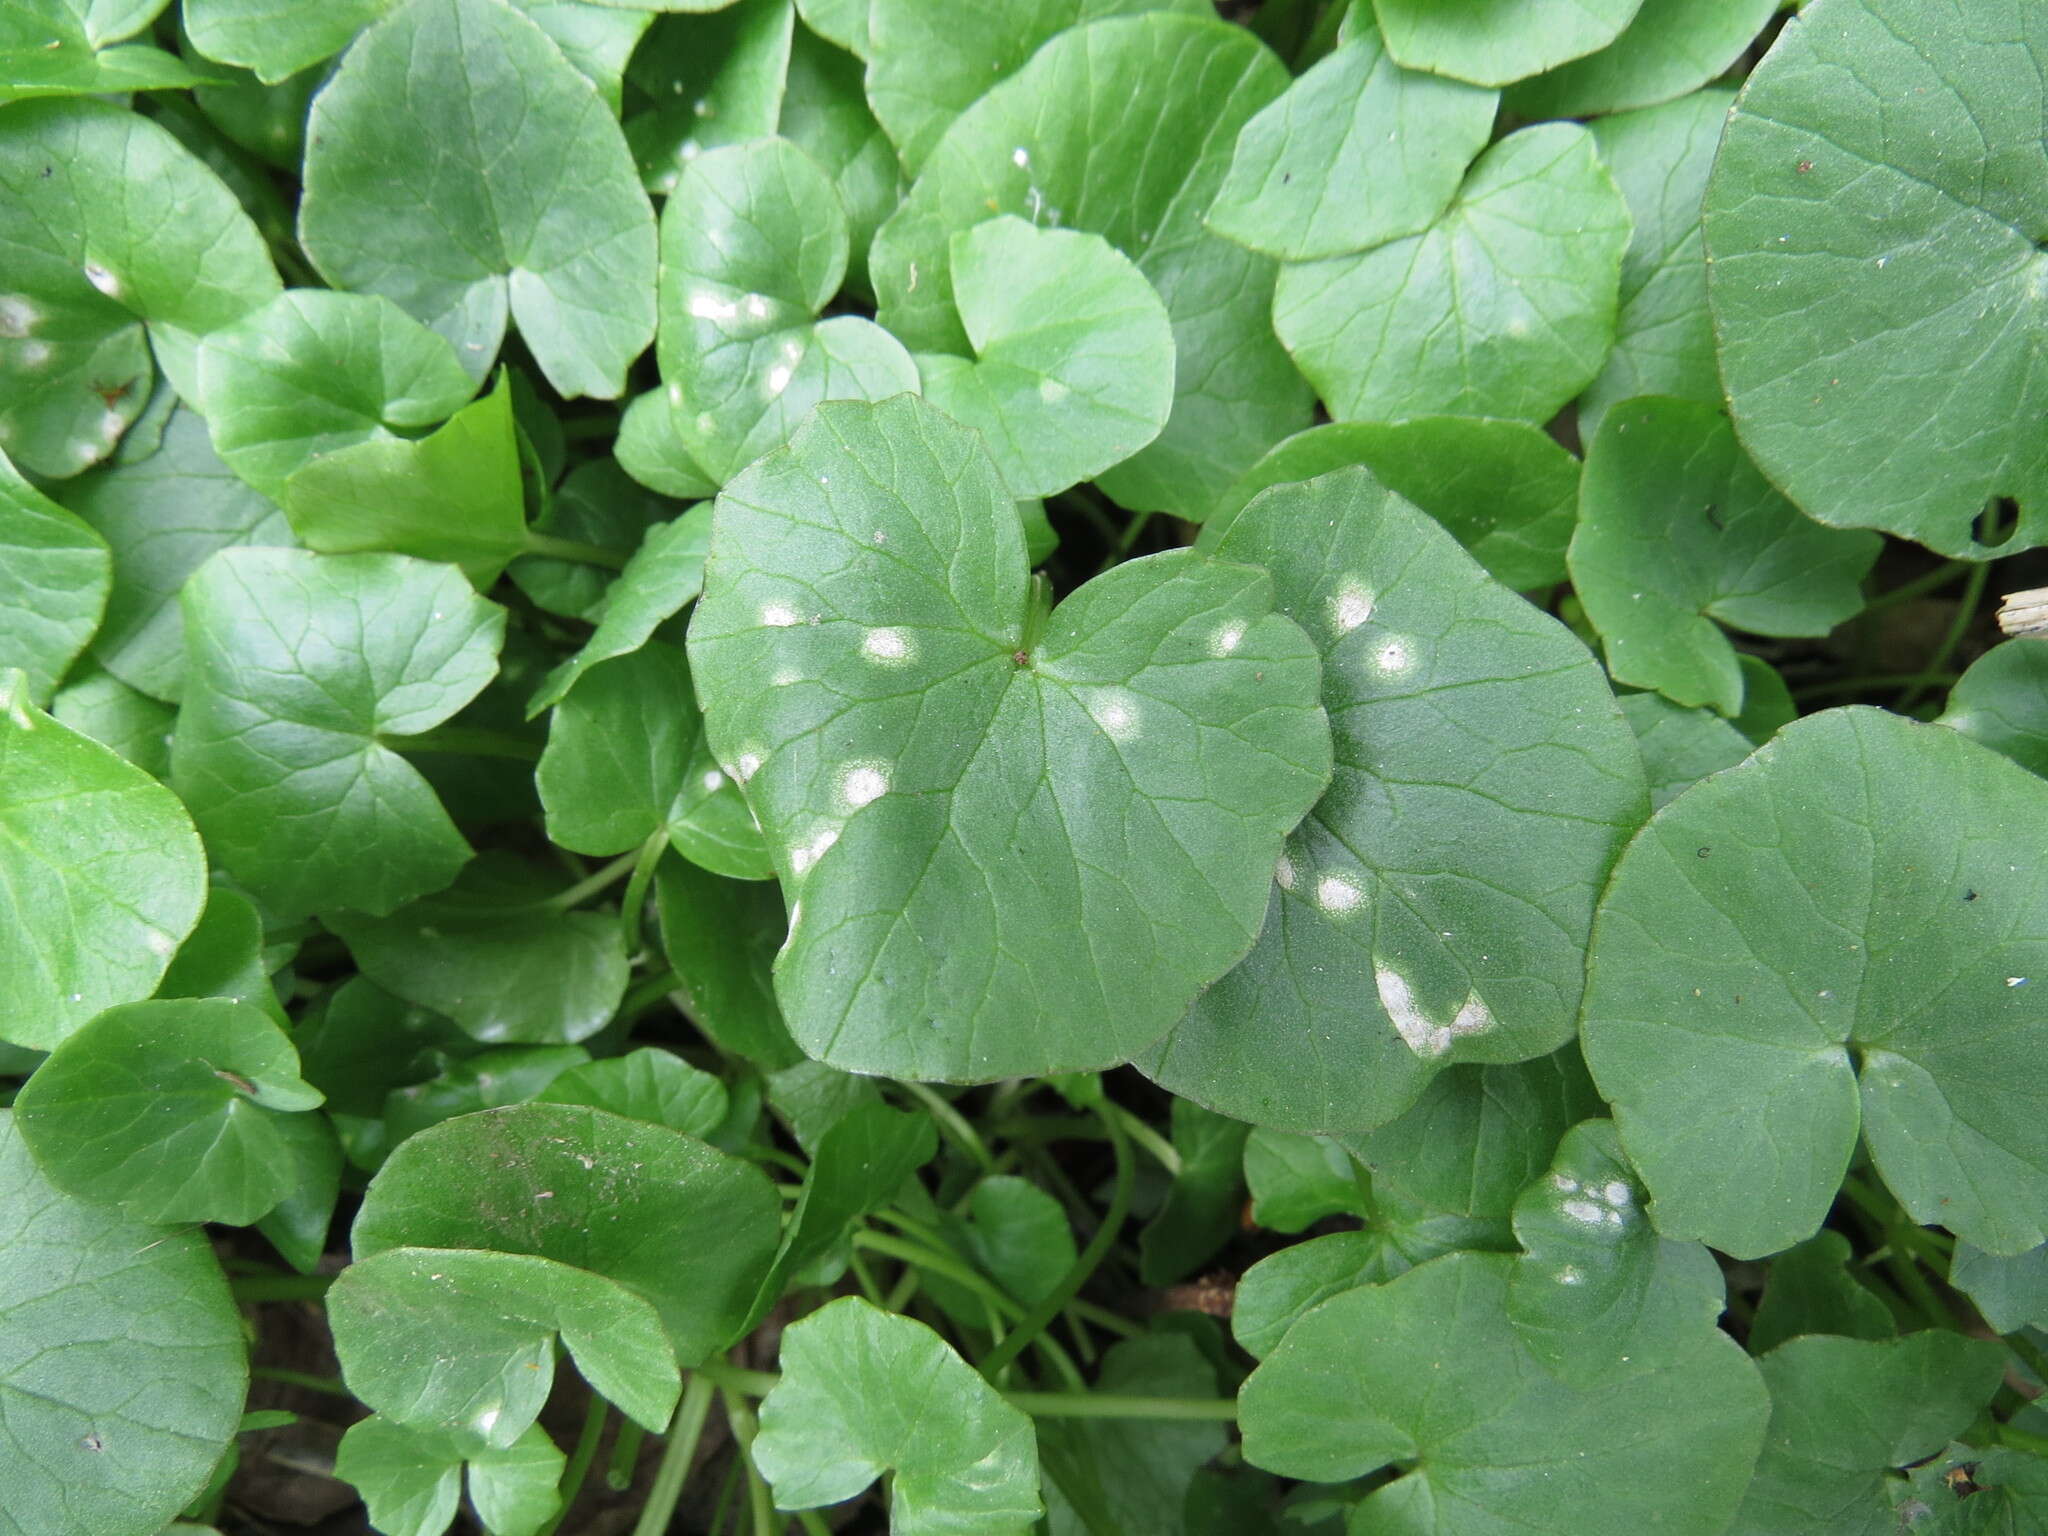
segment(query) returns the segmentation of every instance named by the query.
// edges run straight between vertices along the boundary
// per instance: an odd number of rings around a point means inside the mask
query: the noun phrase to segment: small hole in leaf
[[[1973,539],[1981,548],[1996,549],[2008,543],[2018,528],[2019,510],[2016,501],[2009,497],[1997,497],[1992,499],[1979,515],[1973,528]]]

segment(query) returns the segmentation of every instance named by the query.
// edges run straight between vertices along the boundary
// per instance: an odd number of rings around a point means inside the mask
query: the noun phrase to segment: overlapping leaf
[[[0,651],[9,665],[23,669],[29,700],[47,706],[56,685],[99,628],[111,581],[111,558],[103,538],[24,479],[4,454],[0,452]]]

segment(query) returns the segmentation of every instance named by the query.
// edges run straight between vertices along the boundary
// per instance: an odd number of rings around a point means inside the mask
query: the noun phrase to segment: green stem
[[[1936,679],[1945,675],[1950,660],[1976,615],[1988,582],[1991,562],[1978,563],[1971,571],[1951,622],[1942,640],[1918,680],[1902,694],[1894,711],[1904,714],[1928,691],[1937,685]]]
[[[715,1388],[707,1367],[690,1373],[647,1501],[632,1531],[632,1536],[663,1536],[668,1530],[699,1443]]]
[[[1112,550],[1098,569],[1098,576],[1126,559],[1154,515],[1147,511],[1135,514],[1126,525]]]
[[[1945,561],[1929,572],[1873,597],[1864,606],[1863,612],[1867,614],[1915,599],[1943,587],[1978,563],[1954,559]]]
[[[795,1512],[795,1517],[807,1536],[831,1536],[831,1528],[823,1518],[811,1509]]]
[[[1128,1214],[1134,1180],[1130,1143],[1116,1118],[1104,1112],[1100,1117],[1110,1136],[1116,1162],[1116,1180],[1110,1205],[1094,1236],[1061,1281],[1026,1313],[1015,1329],[978,1364],[982,1375],[991,1381],[1020,1354],[1074,1298],[1111,1249]]]
[[[241,1277],[230,1281],[231,1294],[236,1302],[263,1302],[318,1299],[324,1297],[333,1282],[333,1276],[292,1274]]]
[[[667,828],[663,827],[651,834],[638,851],[621,903],[620,919],[628,957],[639,953],[644,930],[642,918],[646,893],[669,842]]]
[[[700,1366],[696,1372],[721,1390],[742,1393],[755,1397],[763,1397],[774,1389],[780,1379],[778,1373],[740,1368],[715,1359]]]
[[[768,1487],[754,1464],[752,1452],[757,1426],[753,1412],[737,1392],[722,1389],[721,1400],[748,1482],[749,1505],[755,1536],[777,1536],[778,1525]]]
[[[481,728],[459,727],[443,727],[411,736],[393,738],[389,745],[400,752],[460,755],[537,762],[542,754],[541,744],[508,732]]]
[[[609,1415],[609,1405],[604,1398],[592,1393],[578,1439],[558,1487],[559,1504],[556,1513],[540,1527],[534,1536],[552,1536],[566,1517],[577,1499],[594,1458]]]
[[[884,1299],[871,1271],[857,1250],[849,1250],[848,1265],[865,1298],[873,1305],[882,1306]]]
[[[1107,1418],[1165,1420],[1235,1421],[1238,1413],[1235,1399],[1203,1399],[1064,1392],[1008,1392],[1003,1395],[1008,1403],[1038,1418]]]
[[[2023,1335],[2015,1334],[2003,1336],[2003,1343],[2042,1383],[2048,1383],[2048,1354]]]
[[[994,1159],[985,1141],[950,1102],[923,1083],[899,1080],[895,1085],[917,1099],[937,1124],[940,1130],[985,1171],[993,1171]]]
[[[579,541],[564,539],[528,528],[525,537],[525,552],[559,560],[595,565],[616,571],[624,569],[627,557],[619,552]]]
[[[354,1394],[338,1379],[277,1367],[258,1366],[250,1368],[251,1379],[269,1381],[302,1388],[341,1398],[353,1399]]]
[[[2048,1456],[2048,1435],[2037,1434],[2016,1428],[2008,1424],[2001,1424],[1998,1431],[1998,1438],[2002,1444],[2041,1456]]]
[[[1183,1160],[1177,1149],[1139,1116],[1118,1105],[1105,1104],[1107,1114],[1114,1117],[1128,1136],[1160,1163],[1170,1176],[1179,1177],[1183,1167]]]
[[[619,1016],[630,1022],[660,1001],[681,984],[681,977],[672,970],[665,970],[660,973],[643,979],[630,990],[621,1004]]]
[[[632,874],[639,855],[637,850],[612,860],[585,878],[534,906],[557,912],[566,912]]]
[[[944,1276],[966,1288],[1001,1320],[1021,1319],[1020,1326],[1029,1322],[1031,1314],[1006,1292],[967,1263],[947,1252],[931,1250],[867,1228],[853,1235],[854,1249],[865,1247],[905,1263]],[[1063,1378],[1079,1386],[1083,1380],[1070,1355],[1050,1337],[1042,1336],[1033,1341],[1054,1370]]]
[[[631,1487],[646,1432],[642,1426],[635,1421],[628,1419],[621,1422],[608,1462],[605,1480],[608,1488],[615,1492],[623,1492]]]
[[[1107,1309],[1077,1298],[1069,1303],[1068,1310],[1089,1323],[1124,1338],[1142,1337],[1146,1331],[1141,1325]]]

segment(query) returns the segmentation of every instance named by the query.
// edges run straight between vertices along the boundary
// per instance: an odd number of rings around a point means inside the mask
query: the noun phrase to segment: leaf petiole
[[[682,1399],[668,1433],[665,1448],[645,1505],[632,1531],[632,1536],[660,1536],[668,1530],[702,1435],[715,1385],[709,1363],[688,1375]]]

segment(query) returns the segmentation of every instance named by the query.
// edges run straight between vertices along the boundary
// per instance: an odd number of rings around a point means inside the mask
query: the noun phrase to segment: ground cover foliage
[[[2048,1531],[2048,638],[1997,636],[1993,600],[2048,581],[2048,9],[2012,0],[986,0],[14,0],[0,11],[0,1536],[895,1532],[902,1536],[1685,1536]]]

